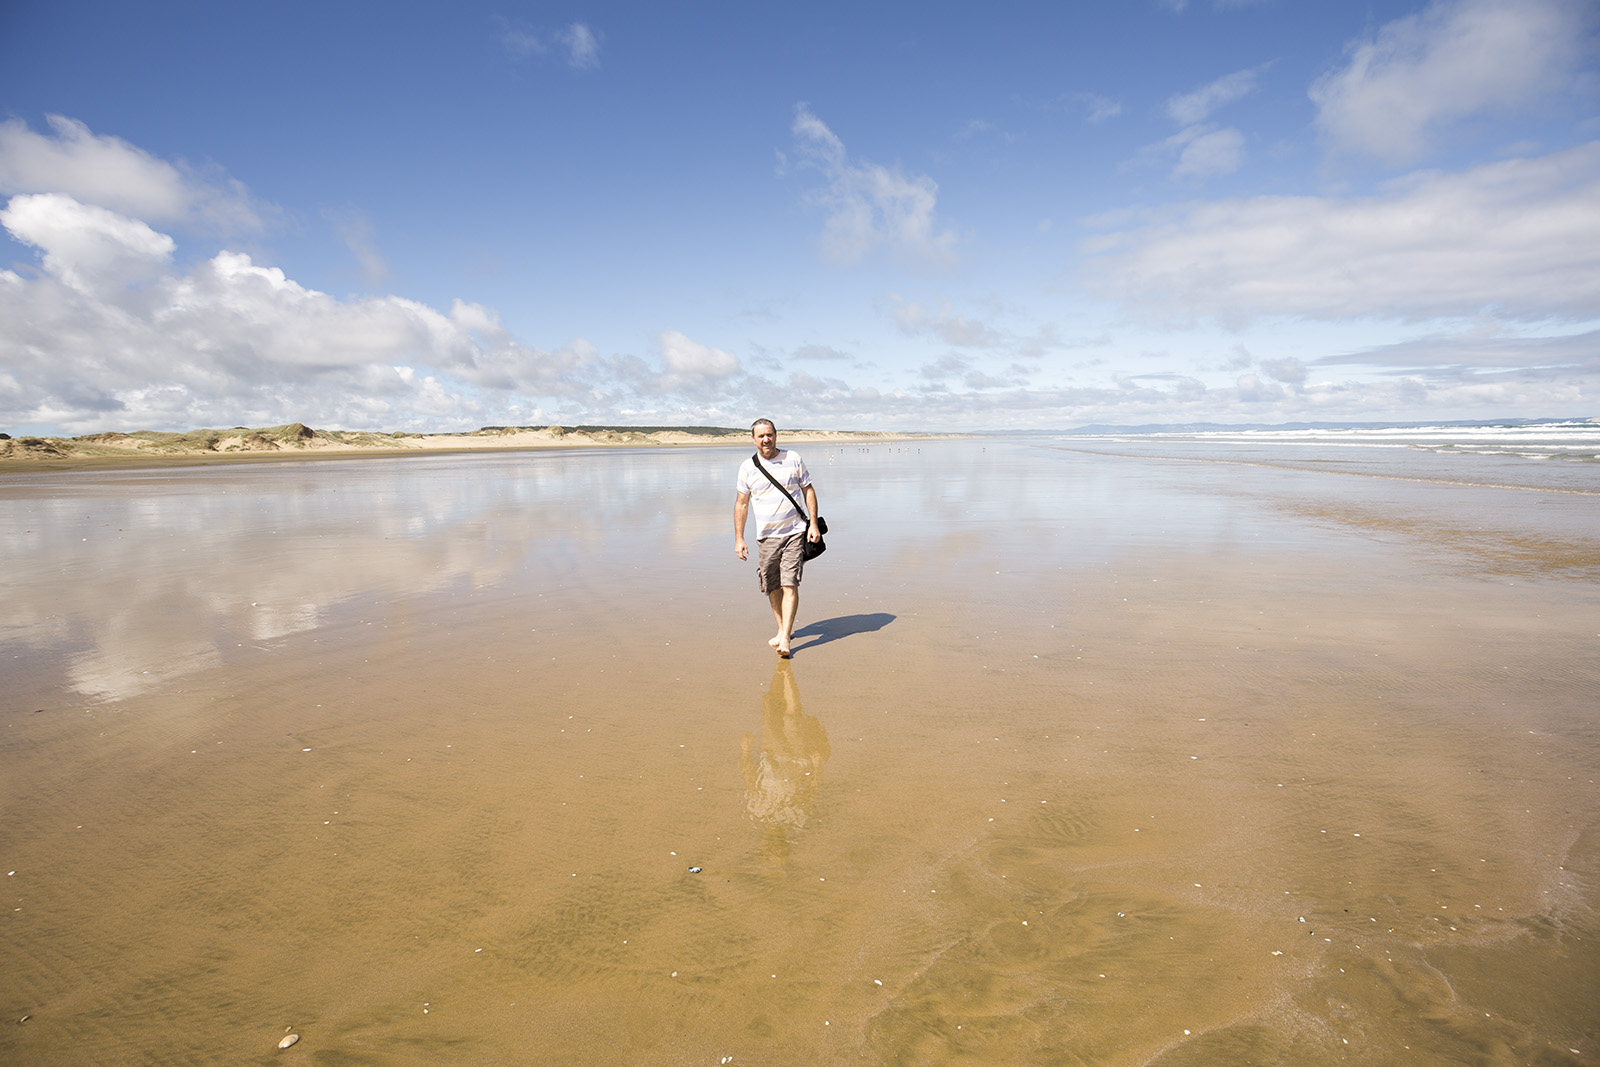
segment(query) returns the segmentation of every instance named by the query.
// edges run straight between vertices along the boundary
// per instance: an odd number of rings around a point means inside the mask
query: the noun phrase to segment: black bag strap
[[[782,492],[809,527],[811,521],[805,510],[795,499],[785,486],[778,482],[769,470],[762,464],[759,453],[752,453],[752,459],[756,467]]]

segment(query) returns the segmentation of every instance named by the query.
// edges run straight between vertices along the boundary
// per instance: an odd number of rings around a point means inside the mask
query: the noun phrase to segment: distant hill
[[[41,466],[102,466],[129,461],[190,462],[243,461],[276,458],[338,457],[514,449],[683,446],[690,445],[750,446],[748,428],[645,426],[492,426],[460,433],[429,433],[320,430],[298,423],[262,428],[199,429],[181,433],[150,431],[96,433],[75,437],[12,436],[0,432],[0,462]],[[907,440],[931,435],[848,431],[785,430],[785,442],[826,442]]]
[[[738,428],[699,426],[665,426],[601,425],[574,425],[570,426],[485,426],[474,433],[486,434],[516,431],[560,430],[567,434],[626,433],[646,434],[659,433],[679,433],[700,436],[723,436],[749,433],[748,428]]]

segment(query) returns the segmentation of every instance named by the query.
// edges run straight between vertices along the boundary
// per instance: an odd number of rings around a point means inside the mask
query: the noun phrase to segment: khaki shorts
[[[761,593],[770,593],[786,586],[798,587],[801,581],[804,563],[803,548],[808,531],[801,531],[785,537],[771,537],[758,541],[758,582]]]

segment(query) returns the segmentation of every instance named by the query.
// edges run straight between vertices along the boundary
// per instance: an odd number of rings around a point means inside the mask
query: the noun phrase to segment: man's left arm
[[[749,493],[742,491],[737,492],[734,516],[735,540],[735,550],[737,557],[741,560],[747,560],[747,546],[744,536],[749,507]]]
[[[807,506],[810,522],[807,539],[812,542],[816,542],[822,540],[822,534],[818,525],[818,509],[817,498],[814,488],[811,484],[807,484],[802,492]]]

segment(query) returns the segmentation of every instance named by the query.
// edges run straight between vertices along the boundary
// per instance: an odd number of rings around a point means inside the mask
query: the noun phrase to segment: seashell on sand
[[[277,1047],[281,1049],[286,1049],[297,1043],[300,1039],[300,1035],[291,1033],[280,1040]]]

